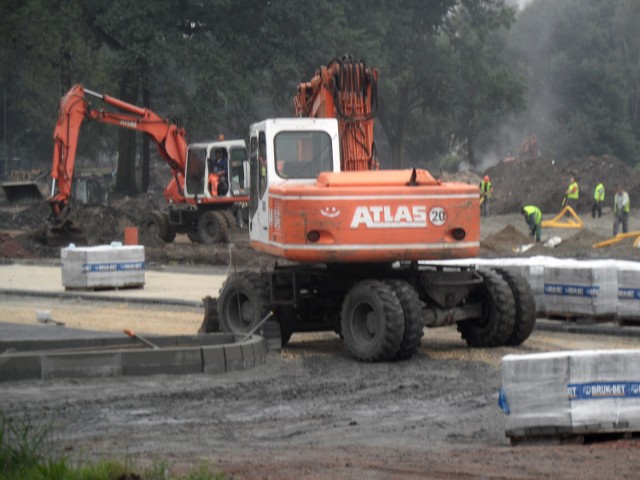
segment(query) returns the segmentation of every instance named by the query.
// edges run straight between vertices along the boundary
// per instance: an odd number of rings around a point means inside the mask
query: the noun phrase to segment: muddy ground
[[[500,360],[505,354],[574,349],[636,348],[637,338],[579,335],[538,331],[520,348],[467,349],[453,328],[428,330],[417,354],[407,362],[368,364],[354,361],[337,336],[330,334],[295,334],[289,346],[279,353],[269,352],[266,364],[248,371],[219,375],[158,376],[109,379],[30,381],[0,384],[3,414],[15,421],[21,417],[50,428],[49,452],[80,460],[126,458],[141,466],[164,460],[176,472],[184,472],[206,460],[229,478],[269,479],[388,478],[473,479],[493,478],[514,479],[602,479],[614,472],[616,478],[635,478],[640,464],[637,455],[640,439],[608,439],[582,445],[510,445],[504,433],[505,418],[496,401],[501,383]]]

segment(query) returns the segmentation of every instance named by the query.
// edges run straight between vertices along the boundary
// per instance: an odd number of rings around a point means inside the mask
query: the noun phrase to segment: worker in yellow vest
[[[570,182],[569,186],[565,194],[565,200],[564,204],[569,206],[573,209],[576,210],[578,200],[579,196],[579,187],[575,177],[572,176]]]
[[[481,216],[489,217],[490,213],[490,205],[492,193],[493,191],[492,184],[488,175],[485,175],[479,186],[480,190],[481,206]]]
[[[592,207],[592,218],[596,218],[596,215],[599,219],[602,215],[602,206],[604,202],[605,195],[605,191],[603,183],[599,182],[594,191],[594,201]]]
[[[541,242],[541,229],[542,215],[541,211],[538,207],[531,205],[522,207],[521,211],[529,228],[531,237],[535,237],[536,242]]]

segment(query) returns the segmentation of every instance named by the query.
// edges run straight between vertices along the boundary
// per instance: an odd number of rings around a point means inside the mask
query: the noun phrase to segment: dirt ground
[[[585,445],[510,445],[504,434],[505,418],[496,401],[501,383],[500,360],[506,354],[582,349],[637,348],[637,337],[572,334],[537,330],[520,348],[468,349],[453,327],[427,331],[417,355],[405,362],[370,364],[354,361],[338,337],[332,334],[295,334],[285,350],[269,353],[266,364],[248,371],[219,375],[129,377],[112,379],[31,381],[0,384],[0,411],[9,419],[26,418],[35,423],[50,426],[50,452],[81,460],[101,458],[129,459],[143,465],[163,459],[178,473],[207,460],[232,479],[305,479],[346,478],[394,479],[417,478],[446,479],[528,479],[551,478],[566,479],[637,478],[639,439],[599,441]],[[135,319],[137,330],[166,335],[172,318],[171,333],[193,334],[202,320],[202,310],[160,306],[83,304],[57,299],[52,308],[73,325],[96,330],[110,330],[114,316]],[[523,254],[583,258],[621,258],[640,261],[640,251],[629,242],[596,250],[591,245],[611,236],[612,216],[609,209],[601,219],[591,219],[587,204],[579,210],[585,229],[543,229],[543,240],[559,235],[563,241],[554,249],[538,245]],[[193,245],[180,235],[175,243],[167,246],[143,237],[148,267],[156,265],[227,265],[232,252],[240,266],[258,268],[273,261],[250,251],[246,232],[236,232],[234,247]],[[42,220],[49,213],[39,204],[0,208],[0,258],[33,261],[59,258],[59,247],[49,247],[40,241]],[[494,211],[501,214],[482,219],[482,256],[519,256],[513,249],[530,241],[523,218],[512,208],[524,198],[508,201],[496,193]],[[80,208],[80,215],[93,229],[94,244],[122,240],[123,227],[136,224],[136,214],[155,203],[150,199],[115,199],[109,207]],[[27,307],[32,315],[35,299],[0,296],[0,321],[10,321]],[[504,192],[507,173],[494,171],[496,192]],[[640,215],[632,211],[630,230],[640,230]],[[554,202],[544,209],[546,220],[555,213]],[[512,181],[510,192],[518,191]]]
[[[504,433],[505,418],[496,401],[501,383],[500,362],[505,354],[563,350],[636,348],[637,338],[580,335],[537,331],[520,348],[468,349],[453,328],[429,329],[416,356],[405,362],[370,364],[354,361],[335,334],[295,334],[286,349],[268,353],[266,364],[248,371],[219,375],[128,377],[109,379],[26,381],[0,385],[3,414],[10,419],[27,418],[35,424],[50,426],[49,452],[80,460],[126,458],[141,466],[164,460],[176,472],[184,472],[206,460],[230,478],[271,479],[381,478],[479,479],[488,478],[519,479],[559,478],[601,479],[614,472],[617,478],[635,478],[640,462],[637,457],[640,439],[612,440],[581,445],[510,445]],[[157,317],[159,308],[146,309],[148,317]],[[129,306],[135,319],[141,307]],[[181,323],[185,329],[191,328],[188,319]]]

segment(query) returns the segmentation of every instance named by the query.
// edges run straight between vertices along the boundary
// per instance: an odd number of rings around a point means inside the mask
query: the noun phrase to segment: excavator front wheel
[[[341,333],[348,348],[357,359],[364,361],[385,361],[394,359],[399,350],[400,345],[403,338],[405,321],[402,305],[392,286],[377,280],[365,280],[357,283],[349,290],[343,303],[341,315]]]
[[[228,225],[227,221],[222,213],[217,211],[206,211],[201,216],[198,225],[198,235],[202,243],[207,244],[224,243],[228,237]]]
[[[173,241],[175,237],[175,231],[170,227],[168,216],[164,213],[160,211],[154,210],[144,217],[141,223],[141,228],[145,231],[161,239],[167,243],[169,243]]]
[[[256,272],[243,272],[229,276],[221,288],[217,303],[218,313],[218,319],[221,331],[239,334],[246,334],[260,322],[270,312],[268,279]]]

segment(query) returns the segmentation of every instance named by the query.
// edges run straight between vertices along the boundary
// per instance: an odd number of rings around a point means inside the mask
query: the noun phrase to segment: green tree
[[[507,8],[502,1],[468,2],[464,1],[447,20],[445,29],[452,66],[449,77],[450,87],[449,96],[452,102],[454,123],[454,133],[457,138],[463,139],[468,162],[474,166],[477,162],[476,147],[481,141],[481,135],[490,139],[492,130],[511,112],[524,108],[524,97],[525,85],[524,80],[516,71],[504,54],[506,42],[505,32],[513,24],[515,12],[511,8]]]
[[[500,37],[493,32],[508,28],[513,20],[513,11],[505,6],[502,0],[467,1],[463,0],[443,0],[428,2],[405,0],[398,2],[379,0],[373,3],[357,1],[349,3],[349,25],[353,25],[361,34],[356,43],[380,72],[378,121],[388,141],[391,159],[390,166],[401,168],[405,166],[405,153],[409,150],[413,165],[425,163],[450,149],[452,135],[466,139],[467,152],[472,161],[477,134],[522,104],[523,83],[502,55]],[[379,35],[372,37],[370,25],[375,25]]]
[[[3,2],[0,19],[0,88],[6,95],[7,125],[3,125],[2,132],[7,131],[7,142],[11,156],[15,155],[33,159],[36,164],[45,165],[50,163],[52,148],[51,134],[54,127],[59,100],[62,93],[66,92],[77,79],[73,72],[87,70],[87,78],[97,75],[87,68],[91,58],[90,37],[82,28],[82,12],[79,1],[43,0],[28,0],[21,2]]]

